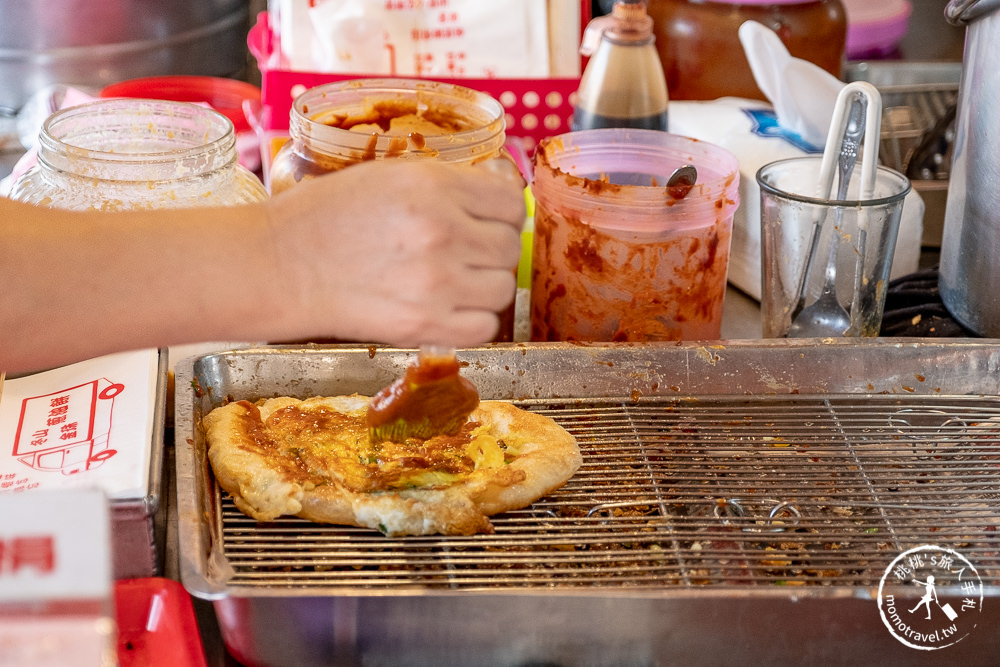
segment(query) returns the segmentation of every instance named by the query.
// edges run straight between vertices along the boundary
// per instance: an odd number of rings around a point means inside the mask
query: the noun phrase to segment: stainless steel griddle
[[[874,597],[888,565],[905,550],[930,543],[957,550],[975,565],[988,593],[980,629],[949,649],[948,659],[982,660],[994,649],[1000,615],[1000,455],[1000,350],[985,342],[836,341],[712,345],[501,345],[462,351],[466,374],[487,398],[501,398],[550,416],[577,437],[585,463],[568,485],[530,507],[493,518],[496,534],[459,537],[386,538],[377,532],[287,519],[261,524],[241,514],[211,480],[197,423],[203,413],[228,398],[373,392],[399,373],[412,358],[411,351],[376,348],[268,348],[208,356],[178,371],[177,444],[182,579],[192,594],[213,600],[228,649],[247,664],[393,663],[476,664],[660,664],[666,657],[698,664],[726,661],[737,651],[752,664],[779,663],[811,655],[818,660],[905,660],[930,665],[945,656],[904,647],[883,627]],[[917,600],[916,588],[895,593]]]

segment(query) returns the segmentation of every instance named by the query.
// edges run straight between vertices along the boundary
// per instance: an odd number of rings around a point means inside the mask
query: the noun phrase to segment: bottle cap
[[[611,13],[591,20],[585,30],[580,50],[581,55],[590,56],[595,52],[604,33],[617,42],[643,42],[649,39],[653,33],[653,19],[647,14],[645,2],[619,0],[614,5]]]

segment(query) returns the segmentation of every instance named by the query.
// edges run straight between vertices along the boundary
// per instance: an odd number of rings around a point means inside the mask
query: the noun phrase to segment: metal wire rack
[[[958,95],[958,86],[954,84],[927,84],[919,87],[889,86],[882,88],[884,106],[880,153],[887,165],[904,173],[908,173],[914,153],[928,133],[932,132],[938,121],[947,116],[950,110],[953,114]],[[923,178],[947,180],[949,176],[949,165],[939,165],[934,174]]]
[[[935,138],[944,140],[944,132],[941,137],[928,136],[940,130],[936,126],[951,113],[953,117],[958,97],[962,68],[959,62],[859,62],[847,67],[846,80],[865,80],[874,84],[881,94],[883,109],[879,157],[886,165],[912,177],[924,180],[948,180],[950,164],[935,164],[928,174],[910,172],[911,162],[921,144]]]
[[[876,586],[890,561],[908,548],[929,543],[958,550],[977,568],[985,586],[1000,584],[1000,399],[967,396],[801,395],[780,397],[713,396],[697,398],[518,402],[521,406],[550,416],[576,436],[585,458],[581,469],[563,488],[527,508],[493,517],[494,535],[389,538],[373,531],[322,525],[296,519],[259,523],[244,515],[216,488],[216,531],[233,574],[228,585],[397,590],[424,588],[453,590],[618,588],[643,589],[767,586]]]

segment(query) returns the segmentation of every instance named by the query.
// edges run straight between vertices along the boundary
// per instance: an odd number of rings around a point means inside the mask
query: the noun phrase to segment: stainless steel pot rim
[[[0,48],[0,66],[7,60],[19,63],[28,62],[43,64],[58,61],[100,60],[110,55],[124,55],[168,48],[208,38],[233,27],[244,20],[244,13],[235,12],[208,24],[167,36],[141,40],[123,42],[55,48],[39,50]]]
[[[945,16],[948,21],[954,25],[959,26],[964,26],[992,11],[1000,8],[1000,0],[951,0],[945,10]]]

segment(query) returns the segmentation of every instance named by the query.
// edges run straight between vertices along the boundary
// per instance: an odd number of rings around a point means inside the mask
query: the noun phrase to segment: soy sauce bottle
[[[667,131],[668,122],[668,95],[663,68],[654,44],[653,21],[647,14],[645,2],[620,0],[614,4],[610,14],[592,19],[585,30],[580,53],[591,58],[584,72],[577,95],[571,127],[574,131],[610,127],[625,127]]]

